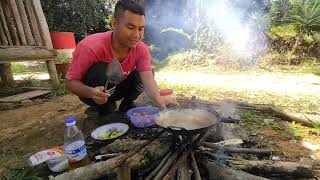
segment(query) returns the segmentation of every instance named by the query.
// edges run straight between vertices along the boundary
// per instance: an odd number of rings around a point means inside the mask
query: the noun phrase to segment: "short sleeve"
[[[138,72],[151,71],[152,69],[151,61],[151,57],[150,52],[148,48],[145,44],[142,44],[140,48],[140,55],[138,57],[137,61],[136,68]]]
[[[73,59],[69,67],[66,78],[69,80],[82,80],[83,77],[89,68],[90,67],[95,63],[97,62],[98,58],[94,52],[88,47],[80,43],[76,48],[73,54]]]

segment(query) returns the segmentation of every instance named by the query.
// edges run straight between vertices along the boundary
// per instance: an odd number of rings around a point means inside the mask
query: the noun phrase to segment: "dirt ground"
[[[26,159],[32,154],[45,149],[63,144],[63,136],[65,128],[64,122],[67,116],[75,116],[81,128],[86,118],[86,112],[87,106],[82,103],[75,95],[67,95],[66,96],[60,97],[27,107],[22,107],[11,110],[0,111],[0,172],[6,170],[25,166]],[[242,122],[243,128],[247,130],[252,140],[256,142],[253,146],[260,147],[267,147],[275,150],[275,156],[279,156],[281,160],[292,161],[298,161],[302,157],[310,157],[311,152],[301,146],[301,140],[298,140],[293,137],[288,128],[287,123],[276,120],[270,125],[277,128],[271,128],[266,124],[262,124],[251,121],[246,121]],[[314,141],[320,142],[320,137],[315,137]]]

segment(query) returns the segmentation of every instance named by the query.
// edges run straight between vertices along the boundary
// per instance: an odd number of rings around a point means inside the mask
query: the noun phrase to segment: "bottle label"
[[[70,162],[76,162],[82,160],[85,156],[86,158],[87,153],[84,141],[76,141],[71,143],[65,147],[65,152]]]

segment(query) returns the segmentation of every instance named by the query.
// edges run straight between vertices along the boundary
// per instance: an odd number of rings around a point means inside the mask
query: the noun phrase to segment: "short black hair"
[[[132,0],[119,0],[116,5],[115,8],[114,14],[114,18],[117,18],[123,15],[126,10],[127,10],[135,14],[141,15],[145,16],[145,12],[143,7],[138,3]]]

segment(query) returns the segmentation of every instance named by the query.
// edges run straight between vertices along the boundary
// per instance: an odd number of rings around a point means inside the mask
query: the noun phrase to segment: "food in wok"
[[[175,110],[169,110],[161,112],[157,117],[155,121],[156,124],[162,127],[167,128],[169,127],[174,128],[181,128],[187,130],[192,130],[204,128],[211,126],[218,122],[218,116],[206,110],[202,109],[177,109]]]

